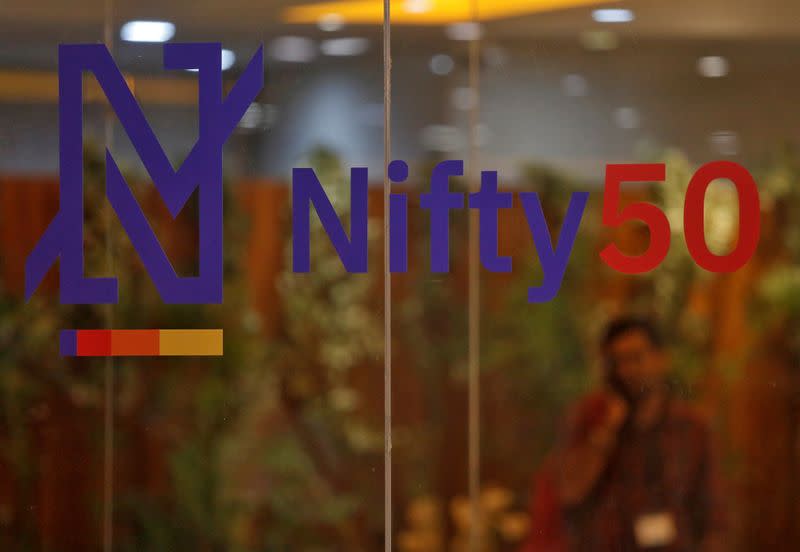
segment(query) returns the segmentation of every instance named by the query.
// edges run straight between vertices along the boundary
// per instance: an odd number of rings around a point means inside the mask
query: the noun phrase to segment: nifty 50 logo
[[[105,45],[63,45],[59,47],[60,131],[60,211],[28,258],[25,272],[26,296],[30,297],[59,257],[61,303],[117,303],[118,295],[117,279],[84,277],[83,218],[82,76],[85,71],[93,72],[173,217],[178,214],[194,191],[199,189],[199,277],[178,277],[109,151],[106,155],[106,195],[165,303],[196,304],[222,303],[223,204],[222,183],[223,145],[264,85],[263,49],[259,49],[229,93],[223,99],[220,43],[165,44],[164,59],[166,69],[197,69],[199,81],[199,138],[178,171],[173,168]],[[759,239],[760,213],[757,185],[746,169],[732,162],[717,161],[703,166],[692,178],[687,189],[684,212],[684,234],[689,252],[700,266],[712,272],[736,271],[752,257]],[[482,171],[480,190],[468,195],[448,189],[449,177],[463,175],[463,162],[451,160],[441,162],[432,172],[430,192],[420,195],[420,206],[430,213],[430,263],[432,272],[449,271],[449,210],[467,207],[479,211],[480,261],[491,272],[511,272],[511,258],[498,255],[498,212],[513,206],[513,194],[498,191],[496,171]],[[349,273],[367,271],[367,169],[362,167],[351,169],[351,229],[349,237],[312,168],[296,168],[293,172],[293,271],[300,273],[310,271],[309,216],[312,207],[316,210],[331,241]],[[605,264],[628,275],[653,270],[663,261],[670,246],[671,229],[667,217],[656,205],[641,202],[620,206],[620,189],[623,182],[657,182],[665,180],[664,164],[608,165],[603,200],[603,223],[611,228],[636,219],[648,227],[651,242],[643,254],[629,257],[611,243],[599,253]],[[552,300],[560,289],[589,194],[574,191],[558,237],[554,241],[537,193],[521,191],[520,198],[544,276],[542,284],[529,289],[529,302],[536,303]],[[734,183],[739,197],[739,237],[732,251],[722,256],[711,252],[705,241],[704,208],[707,187],[718,178]],[[389,199],[389,223],[390,272],[408,271],[408,200],[404,193],[392,192]],[[408,164],[397,159],[388,165],[389,180],[402,183],[408,176]]]

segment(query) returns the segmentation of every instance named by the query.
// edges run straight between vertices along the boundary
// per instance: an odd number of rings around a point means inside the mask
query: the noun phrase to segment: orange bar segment
[[[111,356],[159,356],[159,330],[114,330],[111,335]]]

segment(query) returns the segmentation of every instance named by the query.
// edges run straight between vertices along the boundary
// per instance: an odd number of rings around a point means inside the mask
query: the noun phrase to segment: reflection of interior
[[[791,2],[662,2],[646,0],[612,5],[620,13],[591,18],[595,5],[489,21],[484,24],[481,100],[483,162],[513,180],[524,161],[545,161],[599,180],[603,163],[677,144],[694,159],[733,155],[754,161],[779,140],[796,136],[798,126],[792,104],[795,27]],[[235,58],[226,74],[232,79],[261,42],[267,46],[267,84],[259,103],[242,123],[241,133],[232,143],[247,152],[228,163],[228,169],[260,176],[284,176],[315,145],[333,146],[348,163],[370,166],[378,177],[381,173],[381,46],[379,25],[349,25],[346,17],[332,11],[319,16],[317,24],[280,24],[285,8],[241,1],[213,4],[204,13],[187,12],[177,5],[159,6],[158,18],[175,24],[175,40],[221,40]],[[3,166],[14,172],[54,172],[56,166],[55,85],[56,43],[98,40],[102,34],[102,12],[90,7],[66,10],[56,1],[50,11],[13,2],[4,6],[1,61],[4,103],[20,107],[3,109],[5,134]],[[475,35],[475,28],[457,21],[438,26],[397,26],[394,39],[395,156],[417,161],[430,151],[462,156],[466,148],[465,111],[470,106],[464,41]],[[165,86],[158,46],[120,41],[115,57],[132,78],[164,145],[178,158],[195,128],[191,75],[175,76],[173,86]],[[121,21],[146,17],[144,9],[122,2],[115,17]],[[118,145],[121,154],[134,158],[125,143]]]
[[[110,522],[115,550],[288,551],[374,551],[383,549],[383,320],[381,250],[383,139],[382,3],[343,0],[306,2],[198,1],[0,1],[0,550],[97,551]],[[409,162],[410,233],[409,272],[393,276],[394,412],[394,528],[396,548],[403,552],[566,550],[564,542],[531,546],[530,536],[563,526],[554,518],[541,523],[542,467],[552,465],[568,412],[597,382],[606,360],[596,344],[605,322],[622,313],[650,314],[666,336],[673,392],[703,412],[709,421],[730,519],[720,550],[794,550],[800,546],[799,345],[794,330],[800,320],[800,191],[800,159],[789,144],[799,139],[800,115],[794,104],[800,25],[794,0],[531,0],[519,1],[398,0],[393,7],[392,153]],[[30,304],[22,300],[25,258],[58,208],[58,43],[103,41],[105,6],[112,6],[115,57],[170,159],[182,160],[198,134],[196,73],[163,71],[161,41],[222,41],[225,85],[228,89],[261,43],[266,47],[266,85],[226,146],[226,302],[221,307],[175,307],[162,304],[121,228],[100,210],[86,209],[86,274],[119,274],[121,303],[112,308],[115,328],[225,327],[224,360],[115,360],[114,519],[102,518],[109,482],[103,476],[105,374],[101,362],[61,360],[55,339],[60,328],[104,326],[109,321],[103,308],[58,306],[55,270]],[[476,115],[479,167],[498,170],[502,190],[538,191],[545,219],[559,226],[573,190],[593,191],[557,300],[533,306],[525,298],[542,273],[520,201],[500,215],[500,253],[514,257],[512,274],[481,272],[481,523],[474,521],[468,495],[468,218],[461,212],[451,214],[451,273],[429,271],[429,216],[419,203],[436,160],[469,158],[469,124]],[[686,186],[699,165],[718,159],[741,162],[757,180],[761,204],[761,242],[751,262],[734,274],[711,274],[698,268],[686,249],[682,225]],[[312,165],[345,219],[349,167],[370,168],[370,271],[348,276],[314,218],[310,275],[291,272],[290,169]],[[623,202],[650,201],[662,209],[672,228],[671,251],[658,270],[628,277],[608,270],[597,254],[611,240],[630,255],[647,248],[649,232],[633,223],[612,231],[601,223],[601,189],[606,163],[665,162],[665,184],[625,188]],[[111,149],[180,274],[196,271],[197,222],[193,204],[173,222],[157,197],[121,125],[115,123]],[[107,114],[98,84],[87,74],[84,91],[86,205],[102,205]],[[736,244],[738,208],[731,187],[714,184],[705,196],[705,237],[711,250],[721,255]],[[470,46],[478,40],[480,90],[469,88]],[[665,517],[646,518],[659,541]]]

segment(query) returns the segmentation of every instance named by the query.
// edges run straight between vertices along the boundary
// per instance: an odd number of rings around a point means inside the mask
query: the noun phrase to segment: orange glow
[[[408,25],[438,25],[475,20],[491,20],[592,5],[609,3],[602,0],[477,0],[478,10],[478,17],[474,17],[471,10],[473,2],[462,0],[407,0],[400,2],[393,2],[391,18],[393,24]],[[320,2],[290,7],[283,11],[283,22],[300,24],[317,23],[322,17],[334,14],[342,17],[347,24],[376,24],[383,21],[383,2],[379,0],[343,0],[341,1]]]

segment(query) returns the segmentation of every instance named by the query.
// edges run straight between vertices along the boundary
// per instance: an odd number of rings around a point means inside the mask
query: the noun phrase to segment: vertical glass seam
[[[115,430],[114,425],[115,408],[114,395],[115,383],[114,360],[111,356],[104,358],[104,374],[103,378],[104,398],[103,505],[103,517],[102,528],[104,552],[113,552],[114,481]],[[114,0],[104,0],[104,42],[110,53],[114,54]],[[111,207],[106,203],[105,210],[106,214],[104,223],[106,256],[109,274],[113,274],[113,244],[111,232]],[[114,136],[114,113],[109,103],[104,112],[104,137],[106,150],[111,152]],[[113,328],[113,305],[106,305],[104,311],[104,322],[107,330]]]
[[[468,426],[468,482],[471,519],[469,538],[469,551],[474,552],[481,550],[480,462],[480,313],[479,219],[476,210],[470,210],[469,218],[468,247]],[[470,9],[472,22],[477,28],[475,37],[469,42],[468,61],[468,85],[474,99],[470,108],[468,120],[469,130],[468,186],[472,193],[479,189],[478,152],[478,139],[477,135],[480,111],[480,33],[479,0],[471,0]]]
[[[391,276],[389,268],[390,251],[389,246],[389,213],[390,181],[387,173],[391,155],[391,22],[391,0],[384,0],[383,39],[384,145],[383,217],[383,238],[384,256],[383,260],[384,292],[384,490],[385,523],[384,528],[384,552],[391,552],[392,548],[392,397],[392,354],[391,339],[392,335],[391,314]]]

